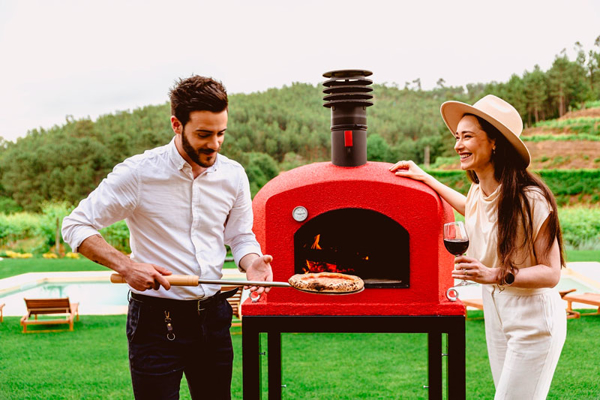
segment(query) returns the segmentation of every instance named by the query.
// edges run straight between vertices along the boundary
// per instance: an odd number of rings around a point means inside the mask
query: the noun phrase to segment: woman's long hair
[[[525,188],[538,188],[551,207],[552,211],[548,218],[548,237],[544,238],[546,242],[546,251],[550,251],[555,238],[558,242],[561,266],[565,266],[562,237],[555,198],[541,178],[527,171],[525,163],[516,150],[508,141],[503,134],[487,121],[477,116],[473,115],[491,140],[495,139],[496,148],[492,155],[495,178],[501,185],[501,190],[498,205],[498,255],[503,278],[509,270],[516,274],[514,257],[522,250],[529,250],[536,256],[533,240],[533,223],[531,206],[527,198]],[[474,171],[470,170],[466,172],[471,181],[479,184],[479,179]],[[524,234],[523,240],[519,243],[515,234],[523,226]]]

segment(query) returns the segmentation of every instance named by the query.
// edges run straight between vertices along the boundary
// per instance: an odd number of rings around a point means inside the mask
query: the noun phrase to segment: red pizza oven
[[[330,79],[325,83],[326,107],[332,108],[332,162],[315,163],[284,172],[264,186],[253,200],[254,231],[264,253],[274,256],[272,264],[275,281],[287,281],[293,274],[326,271],[341,272],[360,276],[365,282],[365,290],[357,294],[335,295],[305,293],[291,288],[273,288],[255,303],[248,299],[243,305],[244,316],[281,315],[299,316],[310,315],[465,315],[465,309],[461,302],[450,302],[445,292],[452,284],[453,257],[444,248],[442,234],[444,223],[454,220],[452,208],[426,185],[410,179],[397,177],[388,170],[392,164],[366,161],[366,108],[372,104],[364,94],[370,90],[369,71],[345,70],[324,74]],[[361,94],[349,99],[349,92]]]

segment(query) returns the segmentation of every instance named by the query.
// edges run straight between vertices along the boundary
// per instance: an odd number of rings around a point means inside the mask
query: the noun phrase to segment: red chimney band
[[[351,147],[353,146],[352,135],[352,131],[344,131],[344,139],[345,147]]]

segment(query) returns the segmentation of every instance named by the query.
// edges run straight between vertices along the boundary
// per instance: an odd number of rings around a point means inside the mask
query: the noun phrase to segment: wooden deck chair
[[[469,306],[480,310],[483,310],[483,300],[480,298],[476,298],[474,299],[460,299],[465,306],[465,307]],[[482,317],[479,317],[475,318],[466,318],[469,320],[479,320],[484,318]]]
[[[3,309],[5,305],[5,303],[1,303],[0,306],[0,323],[3,322]]]
[[[469,306],[480,310],[483,310],[483,301],[480,297],[475,299],[461,299],[461,300],[465,306]],[[559,291],[561,298],[563,298],[568,294],[572,292],[576,291],[576,289],[572,289],[568,290]],[[573,316],[576,312],[568,310],[567,309],[568,317],[570,318],[574,318]]]
[[[576,318],[580,318],[577,316],[577,312],[570,310],[567,308],[566,312],[567,314],[567,318],[569,319]],[[573,292],[577,290],[575,289],[571,289],[567,290],[559,291],[559,293],[562,299],[568,294]]]
[[[561,297],[567,301],[567,308],[566,310],[569,315],[569,318],[580,318],[581,315],[600,315],[600,294],[594,293],[585,293],[581,294],[569,293]],[[592,313],[581,313],[572,309],[572,302],[581,303],[591,305],[598,307],[597,311]]]
[[[233,326],[241,326],[242,315],[241,312],[241,303],[242,289],[237,286],[225,286],[225,285],[221,287],[221,291],[224,292],[238,288],[238,290],[235,295],[227,299],[233,310],[233,316],[240,320],[231,324]]]
[[[73,325],[75,316],[79,322],[78,303],[70,303],[69,298],[65,298],[35,299],[24,299],[27,309],[27,314],[21,318],[21,324],[23,327],[23,332],[26,333],[28,325],[44,325],[65,324],[69,324],[69,330],[73,332]],[[38,319],[38,315],[53,315],[58,314],[64,316],[64,318],[50,319]]]
[[[483,300],[479,298],[475,299],[461,299],[461,300],[465,306],[468,306],[479,309],[479,310],[483,310]]]

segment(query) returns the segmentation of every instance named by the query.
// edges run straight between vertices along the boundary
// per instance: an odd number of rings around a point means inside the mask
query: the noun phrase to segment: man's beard
[[[195,150],[191,145],[187,139],[187,138],[184,132],[181,136],[182,138],[182,146],[188,157],[198,165],[204,168],[210,167],[216,162],[217,154],[220,150],[220,146],[216,152],[209,150]],[[201,161],[200,156],[202,154],[214,154],[212,160],[208,162]]]

